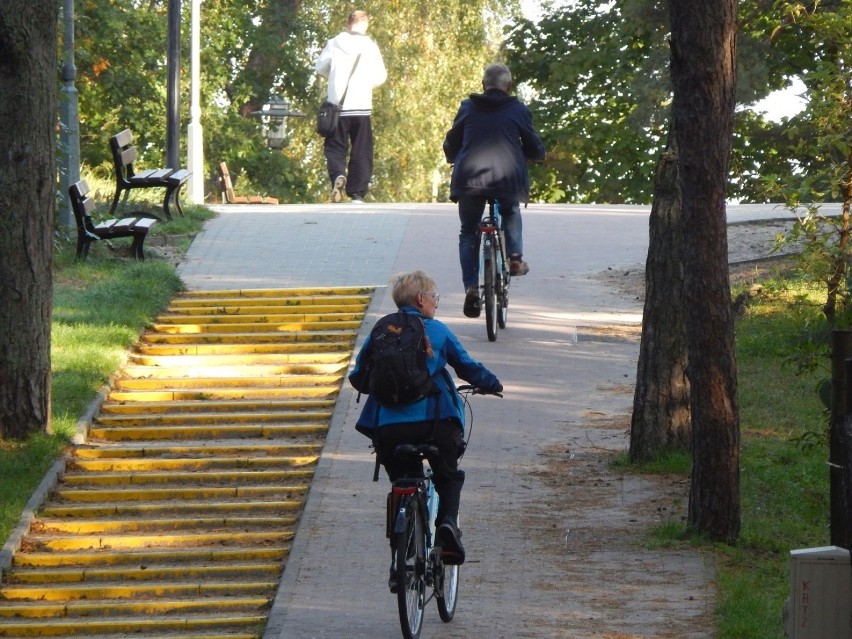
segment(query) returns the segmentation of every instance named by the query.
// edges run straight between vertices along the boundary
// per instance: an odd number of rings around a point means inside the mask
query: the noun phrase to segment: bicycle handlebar
[[[503,398],[502,392],[488,391],[468,384],[457,386],[457,392],[469,392],[475,395],[491,395]]]

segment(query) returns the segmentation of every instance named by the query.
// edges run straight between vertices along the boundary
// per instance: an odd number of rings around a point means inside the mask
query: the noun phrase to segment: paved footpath
[[[594,425],[630,414],[638,348],[637,339],[596,339],[595,327],[639,324],[642,301],[625,297],[591,276],[613,269],[643,268],[648,242],[648,207],[532,205],[524,211],[525,256],[531,267],[529,275],[512,281],[508,326],[494,343],[488,342],[483,319],[472,320],[461,315],[463,297],[457,253],[458,218],[453,204],[354,205],[217,206],[218,215],[194,241],[179,272],[190,289],[261,288],[346,285],[378,285],[359,343],[377,318],[394,309],[385,285],[394,272],[423,268],[435,278],[442,298],[437,316],[448,324],[474,356],[498,374],[505,387],[505,399],[473,397],[473,438],[462,464],[468,476],[462,499],[462,522],[469,561],[462,567],[460,599],[454,622],[442,625],[433,602],[428,605],[422,637],[513,639],[670,637],[704,639],[712,636],[712,567],[698,554],[673,555],[609,546],[599,531],[637,526],[630,508],[648,495],[642,481],[602,487],[566,469],[564,478],[547,473],[554,451],[571,451],[569,457],[591,463],[602,452],[626,449],[626,429]],[[347,383],[340,396],[327,441],[271,614],[264,639],[360,638],[387,639],[400,637],[395,600],[386,587],[389,554],[384,532],[384,506],[388,481],[371,482],[373,463],[365,438],[353,430],[359,407]],[[562,506],[572,500],[590,504],[586,510]],[[738,220],[735,206],[728,220]],[[742,210],[753,219],[757,210]]]

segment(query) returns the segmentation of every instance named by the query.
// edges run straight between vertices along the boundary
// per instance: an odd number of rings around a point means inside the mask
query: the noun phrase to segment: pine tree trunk
[[[57,178],[55,159],[58,3],[27,0],[4,0],[0,5],[0,212],[3,222],[0,234],[0,437],[21,438],[48,427],[50,419],[50,332],[51,328],[53,231]]]
[[[684,310],[682,207],[677,168],[678,154],[675,136],[670,135],[669,142],[657,165],[653,205],[649,221],[650,240],[645,270],[645,297],[641,340],[631,425],[629,457],[631,461],[646,461],[667,450],[688,450],[690,445],[690,413],[689,384],[686,374],[688,359]]]
[[[737,0],[670,0],[672,42],[673,126],[678,142],[680,180],[683,200],[683,211],[686,318],[691,392],[693,465],[688,517],[689,526],[714,540],[731,543],[738,538],[740,527],[739,466],[739,421],[732,310],[727,262],[726,187],[734,112]]]

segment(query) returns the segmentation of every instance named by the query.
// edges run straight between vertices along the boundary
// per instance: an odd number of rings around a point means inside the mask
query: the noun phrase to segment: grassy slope
[[[73,432],[77,421],[99,390],[121,365],[129,348],[149,321],[160,312],[183,286],[171,262],[150,258],[157,249],[147,248],[149,259],[139,263],[128,259],[130,238],[115,240],[109,245],[103,242],[93,245],[88,260],[79,262],[74,259],[74,240],[68,238],[59,241],[55,257],[52,338],[52,429],[55,435],[38,434],[23,442],[0,442],[0,539],[5,540],[18,521],[23,507]],[[189,236],[198,232],[211,213],[202,207],[185,207],[185,218],[154,226],[154,235]]]

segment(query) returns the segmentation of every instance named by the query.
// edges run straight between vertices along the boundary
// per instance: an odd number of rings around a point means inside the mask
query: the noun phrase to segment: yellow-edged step
[[[143,335],[89,429],[86,443],[70,449],[60,484],[37,515],[0,587],[0,637],[150,637],[178,639],[248,639],[261,637],[354,345],[373,290],[368,287],[193,292],[180,295]]]

